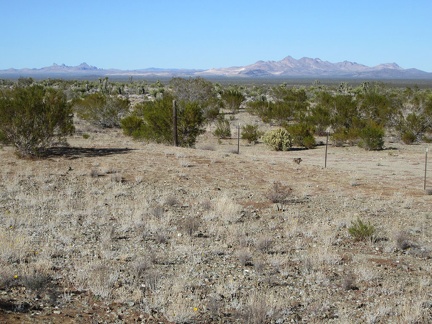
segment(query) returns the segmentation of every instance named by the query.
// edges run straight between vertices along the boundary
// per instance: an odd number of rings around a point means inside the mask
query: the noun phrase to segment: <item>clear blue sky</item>
[[[199,68],[226,67],[252,64],[259,60],[280,60],[289,55],[297,59],[303,57],[320,58],[334,63],[346,60],[371,66],[395,62],[404,68],[414,67],[432,73],[432,0],[364,0],[360,1],[312,0],[268,0],[264,1],[248,0],[115,0],[0,0],[0,19],[2,30],[0,40],[0,69],[30,67],[35,69],[56,64],[77,65],[83,62],[102,68],[136,69],[152,67],[167,68]]]

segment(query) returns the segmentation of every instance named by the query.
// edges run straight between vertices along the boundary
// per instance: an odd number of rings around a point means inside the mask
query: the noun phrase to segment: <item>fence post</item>
[[[240,124],[238,124],[237,129],[237,145],[238,143],[237,148],[237,154],[241,153],[240,152]]]
[[[328,144],[329,136],[329,132],[327,131],[326,143],[325,150],[325,169],[327,165],[327,160]]]
[[[428,146],[425,151],[425,161],[424,178],[424,190],[426,190],[426,186],[427,174],[427,170],[428,154]]]
[[[178,146],[178,139],[177,122],[178,122],[177,117],[177,111],[176,100],[173,100],[173,142],[174,146]]]

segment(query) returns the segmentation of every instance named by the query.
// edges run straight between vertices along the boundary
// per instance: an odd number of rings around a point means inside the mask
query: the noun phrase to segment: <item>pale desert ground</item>
[[[427,323],[432,321],[432,196],[424,191],[425,144],[407,146],[388,138],[385,151],[372,152],[356,147],[328,147],[327,168],[324,168],[325,146],[321,145],[314,149],[273,152],[263,144],[249,145],[242,141],[238,155],[235,124],[233,120],[233,139],[218,141],[208,132],[199,139],[195,150],[133,141],[118,130],[98,131],[83,124],[77,126],[78,132],[68,140],[70,147],[52,150],[48,158],[36,160],[17,159],[11,147],[0,149],[0,322],[5,323],[322,323]],[[378,230],[372,239],[357,241],[348,233],[348,229],[357,218],[370,223]],[[292,189],[284,203],[274,204],[268,198],[275,182]],[[432,166],[428,186],[432,189]],[[298,166],[292,158],[302,158]],[[90,138],[84,139],[82,133],[90,134]]]

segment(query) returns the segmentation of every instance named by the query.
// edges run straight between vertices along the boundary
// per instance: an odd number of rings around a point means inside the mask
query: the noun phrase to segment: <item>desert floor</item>
[[[81,126],[76,135],[68,139],[69,147],[52,149],[47,158],[34,160],[18,159],[10,146],[0,149],[0,323],[131,323],[135,322],[216,323],[424,323],[432,322],[432,196],[424,191],[425,144],[407,146],[386,141],[386,150],[373,152],[356,147],[328,147],[327,168],[324,168],[325,144],[310,150],[271,151],[263,144],[249,145],[241,141],[238,155],[235,127],[232,139],[218,141],[208,132],[199,139],[195,150],[133,141],[117,130],[99,131]],[[372,238],[356,241],[347,230],[358,219],[375,226],[376,232]],[[269,198],[277,194],[286,194],[285,202],[273,203]],[[274,183],[280,183],[282,192],[275,193]],[[293,158],[302,158],[301,164],[294,163]],[[432,168],[428,188],[432,188]],[[82,133],[90,134],[90,138],[84,140]]]

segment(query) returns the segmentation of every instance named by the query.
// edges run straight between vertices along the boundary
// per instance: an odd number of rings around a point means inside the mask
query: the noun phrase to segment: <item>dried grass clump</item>
[[[237,251],[236,255],[239,261],[242,266],[249,266],[253,265],[252,262],[252,255],[249,249],[242,249],[238,251]]]
[[[257,293],[259,292],[255,292],[250,295],[245,304],[241,310],[238,315],[240,320],[244,323],[253,324],[258,324],[267,323],[267,314],[270,313],[269,310],[268,302],[263,294]]]
[[[229,197],[226,195],[222,195],[216,199],[213,205],[213,211],[216,218],[221,219],[225,223],[234,223],[240,218],[242,209],[240,205],[235,202]]]
[[[267,192],[265,195],[265,197],[274,203],[281,204],[286,203],[287,199],[292,193],[292,189],[288,186],[284,185],[280,182],[279,181],[275,181],[272,186]]]
[[[200,226],[201,222],[201,218],[197,216],[188,216],[181,220],[180,221],[180,227],[184,232],[190,236],[191,236],[197,231]]]
[[[271,237],[267,236],[262,236],[257,240],[255,245],[258,250],[265,253],[269,252],[274,243],[274,241]]]
[[[405,231],[402,231],[397,234],[395,239],[396,241],[396,247],[400,250],[405,250],[415,247],[413,248],[418,248],[418,244],[415,243],[412,239],[409,233]]]
[[[179,204],[179,202],[177,198],[175,196],[171,195],[167,195],[164,200],[163,205],[166,206],[172,207]]]
[[[114,285],[118,278],[118,272],[113,268],[98,261],[94,261],[86,264],[78,269],[77,274],[76,280],[78,285],[85,289],[89,289],[93,294],[102,298],[109,298],[112,294],[112,290]]]
[[[358,288],[355,283],[356,282],[356,278],[354,274],[350,273],[346,275],[345,275],[342,280],[342,286],[344,290],[358,290]]]
[[[125,179],[120,172],[114,172],[113,174],[112,172],[110,178],[112,182],[122,183],[125,182]]]

